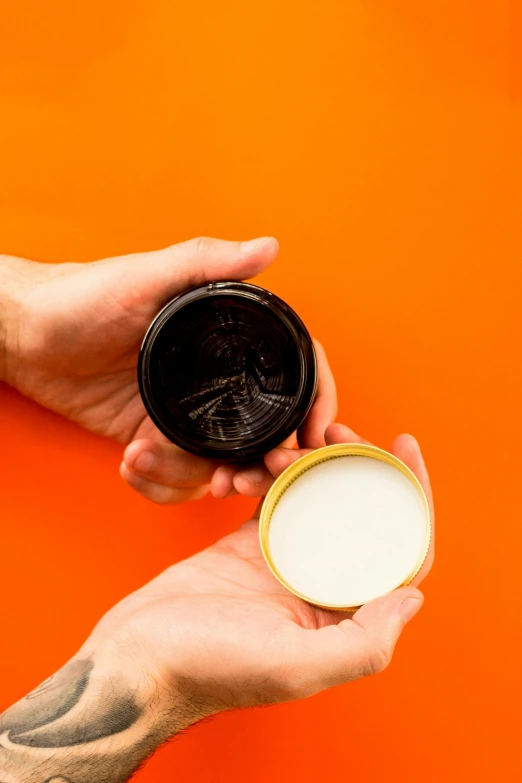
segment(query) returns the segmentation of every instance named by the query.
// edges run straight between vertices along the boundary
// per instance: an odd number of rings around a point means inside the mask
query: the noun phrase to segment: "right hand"
[[[0,377],[37,402],[92,431],[114,439],[125,445],[120,471],[125,481],[136,491],[158,504],[174,504],[196,499],[211,490],[216,498],[236,492],[253,497],[261,496],[270,477],[262,464],[246,470],[189,454],[170,442],[155,426],[144,407],[138,388],[136,369],[140,345],[151,321],[169,300],[189,288],[215,280],[243,280],[259,274],[275,260],[279,246],[274,238],[267,237],[244,243],[205,238],[191,240],[154,252],[136,254],[86,263],[45,264],[13,258],[0,258]],[[336,415],[336,387],[322,347],[316,344],[319,369],[318,394],[299,436],[300,446],[314,448],[324,444],[324,431]]]

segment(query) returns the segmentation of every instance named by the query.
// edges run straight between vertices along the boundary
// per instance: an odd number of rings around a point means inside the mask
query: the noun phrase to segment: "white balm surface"
[[[396,468],[374,458],[359,456],[346,456],[330,459],[309,469],[296,479],[282,495],[272,514],[268,535],[268,545],[274,566],[290,586],[314,602],[344,607],[357,606],[396,588],[411,575],[423,554],[426,540],[427,517],[423,500],[412,482]]]

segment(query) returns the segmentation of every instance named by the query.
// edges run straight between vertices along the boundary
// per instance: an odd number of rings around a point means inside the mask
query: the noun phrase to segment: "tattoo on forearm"
[[[0,737],[5,731],[9,732],[9,739],[14,742],[26,732],[35,730],[58,719],[69,712],[77,703],[85,690],[93,664],[89,661],[73,661],[43,683],[22,700],[12,707],[7,713],[0,717]]]
[[[73,661],[0,716],[0,783],[17,783],[20,779],[34,783],[122,783],[154,748],[168,737],[170,716],[163,716],[160,722],[153,720],[154,712],[150,699],[141,695],[140,700],[121,674],[110,676],[97,671],[91,658]]]
[[[141,711],[136,703],[134,695],[123,683],[111,683],[111,694],[106,691],[94,703],[90,703],[88,698],[83,699],[93,667],[92,661],[86,660],[72,662],[13,707],[0,720],[0,738],[7,730],[9,742],[30,747],[58,748],[87,743],[125,731],[139,718]]]

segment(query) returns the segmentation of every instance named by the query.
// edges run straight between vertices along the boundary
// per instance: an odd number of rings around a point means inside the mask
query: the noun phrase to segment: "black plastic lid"
[[[143,341],[138,364],[138,379],[143,401],[153,421],[170,440],[189,452],[221,461],[253,461],[281,443],[303,422],[313,402],[317,383],[317,364],[312,340],[302,321],[288,305],[269,291],[251,284],[234,282],[219,282],[190,290],[167,304],[151,324]]]

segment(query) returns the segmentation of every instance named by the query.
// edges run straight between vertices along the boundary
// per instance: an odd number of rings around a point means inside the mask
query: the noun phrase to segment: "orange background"
[[[87,2],[21,0],[2,4],[0,27],[0,251],[43,260],[84,260],[164,246],[200,233],[238,239],[269,233],[281,239],[281,258],[259,281],[292,303],[326,347],[338,380],[341,419],[385,448],[399,431],[415,432],[423,446],[434,484],[438,519],[437,565],[425,585],[426,607],[404,635],[391,668],[384,674],[299,703],[222,716],[196,728],[158,753],[138,778],[143,781],[411,781],[515,781],[520,773],[520,435],[520,321],[522,169],[522,3],[502,0],[253,0],[243,1],[91,0]],[[103,611],[171,563],[215,540],[245,518],[253,504],[236,499],[171,508],[154,507],[125,487],[117,474],[122,448],[84,432],[1,387],[1,705],[5,707],[59,667],[76,650]]]

